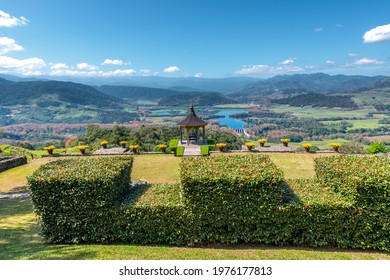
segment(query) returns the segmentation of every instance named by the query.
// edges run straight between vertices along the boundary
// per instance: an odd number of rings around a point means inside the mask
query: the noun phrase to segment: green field
[[[363,93],[365,94],[360,93],[354,94],[353,101],[359,105],[360,106],[364,105],[365,106],[369,105],[382,104],[389,104],[390,102],[390,90],[388,89],[377,89],[375,90],[368,91]]]
[[[366,119],[362,120],[344,120],[347,122],[353,125],[353,127],[347,129],[349,130],[363,128],[370,129],[374,129],[383,126],[390,126],[390,124],[379,124],[379,120],[381,119]],[[340,124],[341,121],[322,121],[322,123],[328,127],[336,126]],[[379,115],[375,115],[376,117]]]
[[[295,116],[301,118],[312,118],[339,117],[362,117],[366,115],[373,110],[368,108],[364,109],[352,110],[342,110],[326,108],[301,107],[294,107],[287,105],[272,105],[269,109],[272,111],[279,113],[290,113]]]
[[[147,246],[126,244],[100,245],[48,245],[39,234],[39,229],[30,199],[22,200],[0,200],[0,260],[13,260],[30,259],[41,260],[56,259],[75,260],[87,259],[104,260],[110,259],[145,260],[174,259],[187,260],[242,259],[297,260],[304,259],[327,260],[390,260],[390,254],[376,251],[345,250],[336,248],[323,248],[317,249],[301,247],[275,247],[252,244],[230,245],[211,244],[198,247],[154,246]],[[179,181],[179,169],[180,158],[162,154],[160,155],[145,155],[135,156],[132,178],[134,180],[145,180],[151,183],[160,183],[164,182],[173,183]],[[314,176],[314,168],[313,158],[320,154],[270,154],[271,159],[283,170],[286,178],[308,178]],[[41,165],[52,159],[45,158],[32,161],[27,165],[11,169],[0,174],[0,194],[15,190],[17,191],[19,186],[25,185],[25,177]]]
[[[249,104],[224,104],[220,105],[217,105],[213,106],[213,108],[218,109],[248,109],[252,106]]]

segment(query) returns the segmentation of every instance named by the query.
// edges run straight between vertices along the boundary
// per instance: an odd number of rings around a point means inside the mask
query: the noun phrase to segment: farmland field
[[[363,117],[373,110],[372,109],[344,110],[324,108],[302,107],[294,107],[287,105],[272,105],[269,109],[272,111],[280,113],[292,113],[294,116],[302,118],[315,118],[336,117]]]

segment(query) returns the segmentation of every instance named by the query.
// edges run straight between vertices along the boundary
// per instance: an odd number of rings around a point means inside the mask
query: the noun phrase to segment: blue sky
[[[97,77],[151,75],[171,77],[202,77],[207,78],[241,76],[268,77],[280,74],[308,73],[321,72],[332,74],[390,75],[390,1],[300,1],[195,0],[137,0],[106,0],[102,1],[82,0],[1,0],[0,5],[0,73],[21,75],[82,76],[93,76]]]

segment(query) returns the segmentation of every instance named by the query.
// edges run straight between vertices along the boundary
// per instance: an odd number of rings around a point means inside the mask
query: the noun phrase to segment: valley
[[[370,137],[384,137],[390,134],[390,88],[387,84],[388,78],[382,76],[374,77],[337,75],[333,76],[318,73],[310,75],[283,75],[260,81],[246,80],[222,79],[189,79],[166,80],[168,88],[155,88],[146,83],[134,85],[105,85],[93,86],[71,82],[51,81],[11,81],[0,77],[0,129],[2,133],[1,141],[10,144],[25,142],[37,147],[51,142],[62,146],[68,138],[85,135],[87,127],[91,124],[97,124],[103,127],[123,126],[136,128],[143,125],[154,126],[174,126],[187,115],[189,105],[194,104],[198,115],[209,123],[211,127],[224,127],[234,133],[235,128],[245,128],[245,133],[255,140],[263,136],[271,142],[277,143],[281,137],[291,138],[293,143],[339,139],[359,142],[366,146],[371,142]],[[159,86],[163,85],[161,77]]]

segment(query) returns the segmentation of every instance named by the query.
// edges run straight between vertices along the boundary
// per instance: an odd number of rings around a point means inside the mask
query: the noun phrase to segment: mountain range
[[[279,75],[266,80],[260,81],[247,85],[240,89],[228,94],[228,96],[233,97],[237,96],[244,97],[254,97],[265,96],[277,93],[287,94],[310,93],[338,93],[353,92],[362,88],[366,89],[371,87],[380,82],[389,78],[385,76],[374,76],[372,77],[355,75],[351,76],[343,75],[336,75],[332,76],[324,73],[318,73],[314,74]]]
[[[57,105],[62,104],[82,106],[94,106],[98,108],[124,108],[134,101],[141,100],[152,100],[164,106],[186,106],[191,102],[199,106],[212,106],[218,104],[234,103],[245,98],[255,98],[279,93],[286,97],[310,93],[329,94],[350,92],[350,93],[373,89],[390,88],[390,77],[378,76],[371,77],[355,75],[354,76],[338,75],[333,76],[321,73],[311,74],[281,75],[264,80],[243,77],[218,79],[188,78],[134,77],[127,79],[127,83],[133,82],[140,84],[136,86],[124,85],[88,85],[79,83],[48,80],[38,80],[38,78],[24,78],[7,75],[0,75],[0,106],[28,105],[39,104],[43,107],[47,104]],[[152,84],[159,85],[163,88],[141,86],[139,85]],[[103,79],[99,83],[107,81]]]

